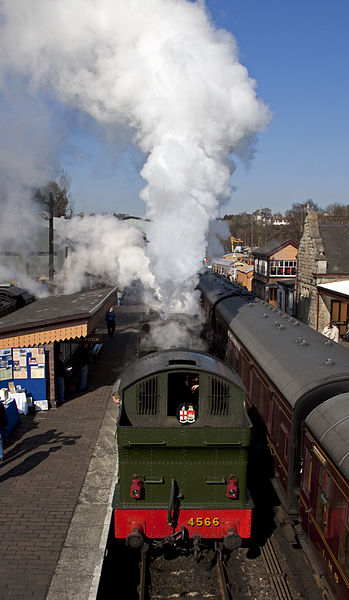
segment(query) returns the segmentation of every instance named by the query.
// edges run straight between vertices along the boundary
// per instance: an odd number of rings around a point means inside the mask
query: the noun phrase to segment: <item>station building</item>
[[[91,352],[97,344],[100,348],[101,340],[95,333],[96,326],[103,318],[108,308],[116,304],[117,287],[99,287],[68,295],[50,296],[36,301],[12,313],[0,318],[0,388],[7,387],[25,389],[27,394],[32,398],[34,406],[44,408],[57,406],[56,369],[58,354],[63,353],[65,365],[70,369],[67,378],[67,385],[73,388],[79,375],[79,354],[86,344]]]

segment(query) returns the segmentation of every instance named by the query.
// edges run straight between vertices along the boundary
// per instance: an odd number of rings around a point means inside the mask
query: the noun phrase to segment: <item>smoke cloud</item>
[[[91,275],[95,283],[97,281],[114,284],[118,282],[119,287],[124,288],[133,280],[140,280],[146,288],[155,288],[154,277],[149,268],[149,258],[145,256],[143,234],[135,227],[128,225],[126,221],[121,221],[114,217],[100,215],[83,217],[76,216],[65,222],[65,226],[60,235],[60,243],[71,248],[65,267],[58,279],[58,283],[65,293],[74,293],[87,286]]]
[[[226,251],[223,246],[222,241],[225,240],[229,240],[231,235],[229,228],[225,221],[217,221],[212,221],[211,220],[207,237],[207,258],[211,259],[217,257],[222,256]]]
[[[3,17],[0,34],[0,84],[10,71],[21,75],[32,90],[48,90],[59,101],[87,113],[111,131],[122,123],[132,129],[134,141],[145,155],[145,163],[141,172],[146,184],[141,194],[151,225],[148,232],[147,259],[143,256],[139,262],[145,265],[145,276],[135,265],[133,273],[155,287],[164,312],[192,312],[197,304],[192,294],[206,251],[206,237],[210,221],[217,216],[220,203],[231,195],[230,178],[235,168],[231,154],[243,159],[253,153],[255,133],[266,126],[270,118],[269,109],[257,98],[255,82],[239,62],[235,40],[229,33],[213,28],[203,2],[190,2],[185,0],[64,0],[2,0]],[[109,249],[113,253],[112,235],[120,236],[126,247],[136,242],[136,254],[142,250],[129,230],[112,233],[112,227],[108,229]],[[128,259],[121,251],[119,256],[111,259],[115,272],[124,281],[128,280],[121,262]],[[107,245],[96,249],[102,255],[95,263],[86,261],[84,267],[87,271],[106,261]],[[76,262],[73,268],[77,278],[79,269]]]
[[[20,264],[19,250],[25,255],[37,250],[36,243],[42,221],[40,214],[42,208],[34,199],[34,191],[45,183],[50,166],[56,155],[57,147],[50,143],[51,139],[58,140],[48,106],[37,96],[23,93],[23,82],[13,77],[5,79],[3,92],[0,98],[0,182],[0,283],[12,281],[39,297],[48,295],[47,288],[38,282],[32,280],[25,272],[26,264]]]

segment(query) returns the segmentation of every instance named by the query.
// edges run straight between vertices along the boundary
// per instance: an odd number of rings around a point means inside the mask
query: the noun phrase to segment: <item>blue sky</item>
[[[294,203],[305,202],[309,197],[322,207],[334,202],[349,204],[349,165],[348,150],[349,128],[349,1],[342,0],[207,0],[206,4],[216,26],[231,31],[236,38],[242,63],[257,82],[258,96],[270,107],[273,117],[266,131],[258,135],[257,153],[248,167],[238,162],[231,182],[236,189],[230,201],[221,210],[222,214],[254,210],[260,207],[269,207],[274,211],[285,211]],[[72,117],[74,131],[65,150],[63,163],[71,175],[75,211],[96,212],[125,212],[139,216],[144,215],[144,205],[137,195],[144,184],[138,173],[142,164],[142,156],[138,150],[130,148],[127,132],[122,132],[117,145],[105,144],[99,131],[91,122]]]

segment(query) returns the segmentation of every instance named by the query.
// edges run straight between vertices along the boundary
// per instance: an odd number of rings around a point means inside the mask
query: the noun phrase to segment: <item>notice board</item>
[[[0,388],[8,387],[9,382],[13,382],[16,387],[19,386],[26,390],[27,394],[31,394],[34,400],[46,400],[46,355],[44,347],[21,348],[0,349]]]

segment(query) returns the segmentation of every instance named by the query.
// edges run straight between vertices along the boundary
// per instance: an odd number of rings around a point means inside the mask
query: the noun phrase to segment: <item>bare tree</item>
[[[71,194],[71,179],[68,173],[62,167],[57,167],[53,173],[49,181],[41,191],[41,196],[44,203],[48,208],[50,216],[52,211],[52,217],[71,216],[73,208]]]
[[[49,275],[49,281],[53,284],[54,276],[54,264],[53,260],[54,252],[54,229],[53,225],[54,217],[71,216],[72,212],[72,205],[70,189],[71,185],[71,180],[69,175],[62,167],[56,167],[52,174],[51,178],[43,188],[35,191],[34,197],[41,205],[43,209],[43,217],[48,220],[49,224]]]
[[[302,238],[307,207],[311,210],[318,211],[318,205],[312,200],[310,199],[303,203],[298,203],[292,204],[292,208],[285,212],[285,217],[288,223],[284,230],[289,238],[298,244]]]
[[[349,221],[349,205],[345,205],[338,203],[332,203],[325,208],[322,212],[321,217],[321,221],[345,221],[343,222]]]

